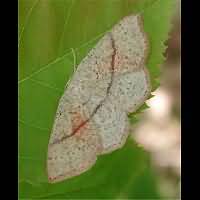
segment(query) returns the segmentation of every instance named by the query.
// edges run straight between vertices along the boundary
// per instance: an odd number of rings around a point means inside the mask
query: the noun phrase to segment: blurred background
[[[181,25],[180,18],[180,0],[178,0],[176,11],[172,21],[173,25],[169,36],[169,40],[166,42],[167,48],[165,54],[166,60],[161,67],[160,87],[153,93],[155,96],[146,102],[151,107],[145,111],[145,113],[140,116],[141,120],[136,124],[134,126],[133,137],[135,141],[145,149],[151,153],[151,157],[152,163],[158,176],[158,185],[160,192],[163,197],[176,199],[180,197],[180,177],[181,173],[180,169],[181,161],[180,155],[181,151],[180,118],[180,51],[181,53],[180,44],[180,29]]]

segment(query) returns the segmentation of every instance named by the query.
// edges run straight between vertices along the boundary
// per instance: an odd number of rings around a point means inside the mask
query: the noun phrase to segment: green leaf
[[[77,177],[55,184],[47,184],[46,164],[47,146],[58,102],[64,90],[66,84],[72,75],[74,70],[74,63],[79,64],[89,51],[105,33],[108,30],[124,16],[135,13],[142,13],[144,20],[144,28],[150,40],[150,49],[147,64],[150,73],[153,89],[158,85],[156,81],[160,73],[159,66],[164,60],[163,53],[165,49],[164,43],[168,36],[170,25],[170,18],[173,12],[174,0],[83,0],[19,0],[19,25],[18,29],[19,53],[19,164],[19,175],[20,197],[23,198],[79,198],[82,196],[86,198],[158,198],[155,181],[155,177],[149,163],[149,155],[140,148],[132,141],[128,141],[123,148],[108,155],[99,156],[98,161],[92,169]]]
[[[45,180],[38,185],[34,185],[31,183],[23,182],[20,184],[21,194],[21,198],[31,197],[32,198],[59,198],[63,197],[68,198],[111,198],[124,198],[133,196],[128,192],[132,192],[132,188],[138,187],[138,181],[140,181],[140,187],[143,188],[145,184],[148,189],[145,191],[145,195],[155,198],[159,196],[158,195],[156,189],[155,182],[148,158],[148,154],[142,149],[137,146],[133,141],[129,140],[125,147],[110,154],[99,157],[98,161],[94,167],[90,170],[83,174],[75,178],[73,178],[64,182],[53,184],[48,184]],[[145,173],[149,173],[151,175],[146,176],[146,180],[142,182]],[[142,196],[142,190],[139,196]],[[32,173],[29,168],[28,172]]]

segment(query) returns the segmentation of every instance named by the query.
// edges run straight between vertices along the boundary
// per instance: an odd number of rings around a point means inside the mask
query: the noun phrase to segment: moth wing
[[[135,112],[137,108],[143,104],[150,94],[151,90],[149,75],[147,71],[145,68],[141,68],[132,72],[122,74],[115,77],[113,83],[114,81],[113,86],[111,89],[111,97],[112,101],[116,103],[121,109],[127,113]]]
[[[101,81],[97,82],[98,88],[86,105],[87,109],[90,114],[92,113],[96,106],[96,102],[99,102],[100,106],[98,110],[91,120],[94,124],[97,132],[101,137],[103,148],[101,154],[111,152],[123,146],[129,134],[129,129],[130,127],[128,119],[127,114],[128,113],[135,111],[138,107],[142,105],[149,95],[151,90],[150,86],[150,82],[148,72],[143,68],[142,68],[130,73],[119,74],[114,77],[112,86],[110,90],[110,94],[104,102],[100,104],[102,98],[101,93],[104,83]]]
[[[94,86],[97,79],[100,79],[111,76],[110,59],[112,52],[110,39],[108,39],[109,35],[105,35],[98,43],[95,48],[91,50],[87,56],[83,59],[69,83],[59,103],[55,119],[48,149],[48,160],[47,162],[49,181],[52,182],[60,181],[75,176],[89,169],[96,161],[96,155],[101,153],[102,148],[102,142],[100,136],[95,132],[94,124],[90,123],[90,116],[85,105],[89,99],[95,92]],[[101,92],[102,98],[106,96],[106,89],[109,83],[105,83]],[[98,106],[99,101],[97,100],[94,106]],[[80,115],[78,118],[77,113]]]
[[[98,135],[100,135],[102,142],[102,151],[99,153],[103,154],[111,152],[123,146],[128,136],[129,132],[129,125],[127,116],[125,112],[114,102],[109,98],[104,103],[104,105],[100,107],[98,111],[93,117],[92,121],[96,127],[96,132],[97,130]]]
[[[101,148],[99,138],[97,134],[93,134],[89,131],[82,134],[81,133],[80,137],[73,136],[56,144],[52,145],[49,145],[47,167],[48,165],[48,176],[49,182],[53,183],[56,182],[79,175],[84,172],[86,171],[93,166],[96,161],[97,155]]]
[[[64,94],[61,99],[58,107],[48,148],[47,168],[49,180],[49,182],[55,182],[59,181],[78,175],[87,170],[95,163],[97,154],[102,150],[100,137],[96,133],[95,129],[91,123],[87,121],[88,117],[85,113],[82,105],[76,102],[71,102],[70,98]]]
[[[110,79],[112,75],[111,74],[111,58],[113,51],[111,44],[110,37],[107,33],[103,38],[101,38],[94,48],[90,50],[90,51],[87,56],[83,59],[77,68],[77,70],[73,76],[67,88],[66,93],[69,96],[75,101],[77,101],[83,104],[88,101],[89,97],[91,97],[93,93],[96,88],[94,86],[98,80],[108,78]],[[106,94],[106,89],[108,86],[108,82],[104,87],[103,93]]]
[[[111,31],[113,39],[115,42],[115,47],[117,51],[116,53],[115,64],[115,74],[121,74],[127,72],[131,72],[136,69],[143,67],[144,64],[147,56],[149,44],[148,41],[147,36],[144,31],[141,15],[129,15],[131,16],[124,17],[119,23],[115,25]]]

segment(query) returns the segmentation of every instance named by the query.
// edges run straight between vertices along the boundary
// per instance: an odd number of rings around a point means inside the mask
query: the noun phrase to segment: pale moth
[[[79,175],[86,171],[94,165],[98,155],[111,152],[123,146],[129,134],[129,126],[127,114],[134,111],[143,104],[150,94],[151,90],[149,75],[145,65],[148,47],[148,41],[143,29],[143,24],[140,15],[132,15],[124,18],[100,39],[96,46],[92,49],[79,65],[63,95],[60,99],[48,147],[48,157],[47,161],[48,177],[49,182],[53,183]]]

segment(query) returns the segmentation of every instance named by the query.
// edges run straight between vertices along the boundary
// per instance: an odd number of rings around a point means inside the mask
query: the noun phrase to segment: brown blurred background
[[[135,125],[133,136],[136,141],[148,151],[151,153],[152,159],[152,163],[158,176],[158,185],[161,195],[166,198],[177,199],[180,197],[180,177],[181,173],[180,168],[181,164],[180,155],[181,151],[180,118],[180,54],[181,50],[180,45],[180,29],[181,25],[180,18],[180,0],[177,0],[177,6],[175,14],[172,21],[173,25],[169,37],[169,39],[166,44],[168,47],[165,53],[166,60],[161,67],[162,72],[160,80],[161,85],[153,94],[156,96],[146,102],[150,106],[141,117],[142,118],[139,123]]]

